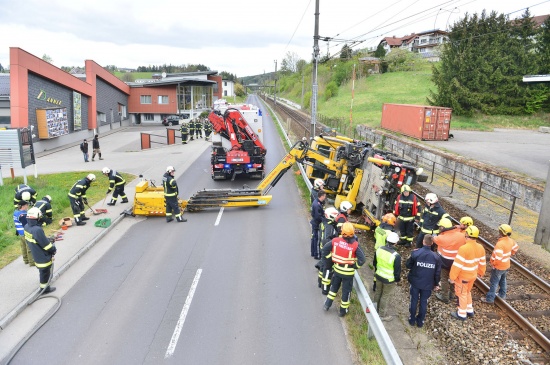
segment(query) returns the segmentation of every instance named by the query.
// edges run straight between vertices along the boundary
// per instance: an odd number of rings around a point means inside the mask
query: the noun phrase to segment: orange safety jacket
[[[460,247],[466,243],[466,239],[463,231],[460,228],[454,227],[441,233],[433,238],[433,242],[438,246],[438,252],[442,258],[446,261],[446,267],[450,268],[457,254]]]
[[[478,244],[475,239],[467,238],[465,244],[459,248],[449,274],[449,278],[454,281],[458,279],[464,281],[472,281],[476,279],[476,276],[484,276],[486,269],[486,264],[485,251],[482,245]]]
[[[510,260],[511,256],[515,254],[519,248],[517,244],[513,239],[508,236],[504,236],[499,238],[494,248],[490,261],[493,267],[498,270],[505,270],[509,269],[510,265]]]

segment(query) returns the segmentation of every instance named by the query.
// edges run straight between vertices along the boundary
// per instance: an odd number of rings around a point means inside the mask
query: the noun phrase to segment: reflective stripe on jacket
[[[168,172],[163,175],[163,179],[164,195],[166,197],[177,196],[178,194],[178,187],[175,179]]]
[[[415,217],[420,215],[420,204],[417,200],[416,196],[410,192],[408,197],[402,194],[398,195],[394,209],[394,213],[400,220],[407,221],[413,220]]]
[[[453,264],[451,268],[449,276],[451,280],[456,280],[458,279],[466,281],[476,280],[476,276],[484,276],[486,269],[486,264],[485,251],[482,245],[478,244],[475,239],[467,238],[465,244],[459,248]]]
[[[353,237],[346,238],[342,237],[337,237],[332,240],[332,246],[331,257],[334,264],[333,268],[335,272],[344,275],[350,276],[354,275],[355,269],[360,267],[364,264],[365,260],[364,254],[360,248],[357,240]]]
[[[125,183],[125,179],[117,171],[113,170],[112,169],[108,176],[109,178],[109,191],[113,190],[115,186],[124,185]]]
[[[427,206],[423,209],[421,219],[420,221],[421,231],[426,234],[435,234],[439,233],[438,224],[441,218],[449,216],[440,205],[441,204],[437,203],[431,208]]]
[[[90,182],[85,178],[83,178],[75,183],[71,189],[68,195],[68,196],[73,198],[76,199],[82,198],[86,198],[86,192],[90,185],[89,184]]]
[[[515,254],[519,248],[517,244],[513,239],[508,236],[504,236],[499,238],[494,248],[490,261],[493,267],[498,270],[505,270],[509,269],[510,265],[510,260],[511,256]]]
[[[401,267],[401,257],[393,247],[387,246],[383,246],[376,250],[374,263],[376,268],[375,275],[376,279],[386,283],[396,282],[400,281]]]
[[[28,219],[28,222],[24,229],[25,231],[24,235],[33,257],[38,268],[49,267],[52,263],[52,256],[56,253],[56,249],[46,236],[41,226],[41,223],[34,219]]]
[[[449,270],[457,254],[460,247],[466,243],[465,233],[458,227],[454,227],[449,229],[442,232],[438,235],[433,238],[433,241],[438,247],[437,251],[444,260],[444,267]]]

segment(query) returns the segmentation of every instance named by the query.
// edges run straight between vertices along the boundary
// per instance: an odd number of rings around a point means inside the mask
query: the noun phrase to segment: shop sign
[[[41,89],[38,95],[37,94],[37,99],[41,100],[57,105],[61,105],[62,102],[63,101],[48,97],[47,96],[45,91]]]

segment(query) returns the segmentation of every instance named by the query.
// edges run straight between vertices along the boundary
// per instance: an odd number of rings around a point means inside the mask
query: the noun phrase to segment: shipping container
[[[444,107],[415,105],[397,104],[387,104],[383,104],[381,127],[385,129],[423,140],[448,140],[451,120],[452,109]]]

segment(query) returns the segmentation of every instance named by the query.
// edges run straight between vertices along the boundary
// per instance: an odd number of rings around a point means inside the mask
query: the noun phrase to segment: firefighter
[[[506,278],[510,265],[511,256],[515,255],[519,248],[516,242],[511,238],[512,228],[507,224],[501,224],[498,229],[499,231],[499,238],[494,248],[490,259],[490,263],[492,268],[490,278],[490,288],[485,297],[481,297],[481,301],[489,304],[493,304],[496,296],[497,287],[499,290],[498,296],[503,300],[506,298],[507,286]]]
[[[84,178],[76,182],[73,186],[68,194],[75,221],[77,226],[82,226],[86,224],[85,221],[90,219],[85,215],[85,208],[84,204],[88,204],[86,193],[87,189],[91,186],[92,182],[95,181],[96,177],[95,175],[90,173]]]
[[[102,168],[102,173],[109,178],[109,187],[106,193],[107,195],[113,191],[111,201],[106,205],[114,206],[118,199],[119,195],[122,199],[121,203],[128,203],[128,199],[124,191],[125,180],[120,173],[107,167]]]
[[[319,233],[320,225],[324,215],[324,202],[327,194],[323,191],[318,192],[318,196],[312,204],[311,207],[311,216],[312,218],[310,222],[312,227],[311,242],[311,256],[318,260],[320,259],[319,244]]]
[[[334,273],[332,279],[330,290],[324,305],[325,312],[329,310],[342,284],[342,294],[339,315],[341,317],[345,316],[348,312],[355,270],[360,268],[365,262],[365,256],[355,236],[355,230],[351,223],[347,222],[342,225],[341,237],[334,238],[324,246],[322,252],[323,256],[332,260]]]
[[[27,213],[29,206],[28,202],[22,199],[18,204],[18,209],[14,211],[13,216],[14,223],[16,231],[16,236],[19,236],[21,252],[24,264],[28,264],[31,266],[35,266],[34,260],[31,253],[30,248],[26,243],[24,231],[24,227],[27,223]]]
[[[402,245],[406,247],[411,247],[413,239],[414,223],[416,219],[420,219],[420,212],[421,208],[420,203],[417,199],[416,195],[412,193],[409,185],[403,185],[401,188],[401,192],[396,199],[396,202],[394,210],[394,214],[397,215],[398,223],[400,234],[400,241],[397,245]]]
[[[182,144],[187,144],[187,142],[189,134],[189,126],[186,124],[188,123],[182,123],[181,127],[180,125],[180,129]]]
[[[184,218],[182,216],[178,202],[178,188],[177,183],[174,177],[175,169],[173,166],[168,166],[165,173],[162,178],[164,191],[164,195],[166,203],[166,219],[167,223],[168,223],[174,220],[172,216],[175,215],[177,222],[184,222],[188,221]]]
[[[44,224],[42,225],[48,225],[52,223],[53,219],[53,212],[51,204],[52,200],[51,196],[47,195],[40,200],[35,203],[34,207],[39,208],[42,214],[42,217],[40,221]]]
[[[396,219],[395,215],[391,213],[387,213],[382,217],[382,221],[376,228],[374,233],[375,243],[374,250],[376,250],[380,247],[386,245],[386,241],[387,235],[391,232],[395,232],[394,227],[396,223]]]
[[[410,270],[408,276],[408,280],[410,284],[410,302],[409,311],[410,315],[408,321],[411,326],[417,325],[419,328],[423,327],[427,311],[428,300],[433,290],[437,290],[440,277],[442,261],[439,255],[431,251],[432,239],[432,235],[425,235],[423,241],[423,247],[412,252],[409,258],[406,262],[406,267]],[[417,305],[418,307],[418,315],[417,312]]]
[[[195,129],[196,137],[197,139],[202,138],[202,131],[203,125],[200,119],[198,118],[196,119],[195,120]]]
[[[329,207],[325,209],[324,218],[320,226],[320,236],[319,243],[320,245],[319,252],[322,252],[322,247],[334,238],[338,236],[338,233],[336,229],[336,224],[335,220],[339,213],[337,209],[333,207]],[[325,258],[323,255],[316,267],[318,268],[318,285],[322,290],[322,295],[327,295],[330,285],[333,272],[332,267],[332,262],[330,258]]]
[[[49,293],[55,291],[55,287],[49,286],[51,274],[51,267],[53,263],[53,258],[57,250],[54,244],[54,240],[47,238],[39,221],[41,217],[41,212],[38,208],[34,207],[27,212],[27,224],[24,228],[24,233],[27,244],[30,248],[35,264],[39,271],[40,290],[42,290],[42,294]]]
[[[209,139],[212,132],[212,125],[211,123],[207,118],[204,123],[204,127],[205,139],[207,140]]]
[[[394,318],[388,314],[388,303],[391,299],[395,288],[395,283],[400,281],[401,269],[401,257],[395,249],[394,245],[399,242],[399,235],[392,231],[387,237],[385,246],[378,248],[375,252],[373,263],[375,270],[375,277],[378,284],[375,292],[374,301],[381,320],[386,321],[390,321]]]
[[[451,316],[456,319],[463,321],[470,317],[474,317],[474,311],[472,303],[471,291],[477,276],[481,277],[485,274],[486,266],[485,250],[476,240],[479,236],[479,229],[473,225],[468,227],[465,232],[466,243],[459,248],[449,274],[450,282],[455,284],[455,293],[458,298],[458,305],[457,310],[451,312]]]
[[[195,123],[193,119],[192,119],[188,122],[189,130],[189,136],[190,136],[189,140],[192,141],[194,139],[195,129]]]
[[[336,218],[335,220],[338,233],[339,234],[341,234],[341,228],[344,223],[348,222],[348,218],[351,213],[353,206],[349,201],[342,201],[340,204],[340,212]]]
[[[18,204],[21,200],[25,200],[28,201],[30,206],[33,206],[36,201],[37,196],[37,192],[32,188],[29,186],[25,184],[20,184],[15,188],[14,203],[14,209],[18,209]],[[23,193],[25,196],[25,198],[23,198]],[[24,194],[26,192],[29,194]]]
[[[439,300],[449,304],[449,301],[455,299],[454,290],[454,286],[449,283],[449,272],[460,247],[466,243],[465,232],[458,226],[453,226],[451,220],[447,218],[442,218],[438,224],[440,233],[432,240],[437,246],[437,251],[442,260],[441,281],[440,285],[441,290],[434,296]]]
[[[325,181],[319,178],[317,179],[315,179],[313,185],[310,195],[311,202],[312,204],[317,197],[318,193],[318,192],[324,189]]]
[[[437,224],[443,217],[448,217],[448,215],[438,202],[438,198],[436,194],[432,193],[428,193],[425,198],[426,206],[422,211],[419,226],[420,224],[420,232],[417,237],[416,244],[416,248],[421,248],[423,244],[423,238],[425,234],[437,235],[439,232]]]

